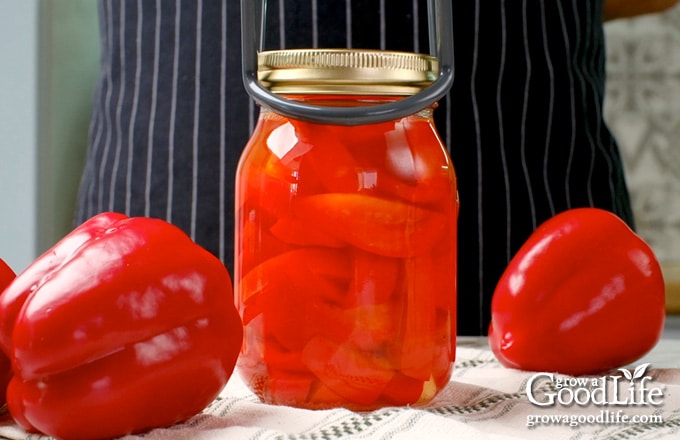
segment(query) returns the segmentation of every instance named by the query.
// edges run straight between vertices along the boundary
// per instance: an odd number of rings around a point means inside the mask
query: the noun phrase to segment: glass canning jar
[[[235,259],[234,280],[237,304],[244,324],[244,341],[237,372],[263,402],[318,409],[336,407],[364,410],[397,405],[424,405],[449,381],[455,354],[456,248],[457,193],[454,167],[433,123],[434,105],[414,114],[384,122],[354,125],[312,123],[288,117],[262,107],[256,127],[240,159],[236,177]],[[321,109],[342,106],[366,106],[399,100],[427,87],[436,68],[436,59],[421,54],[323,49],[261,52],[259,70],[261,83],[290,100],[311,103]]]

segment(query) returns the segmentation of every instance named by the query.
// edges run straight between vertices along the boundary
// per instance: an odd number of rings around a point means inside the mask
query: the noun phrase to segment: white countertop
[[[680,368],[680,315],[670,315],[666,319],[664,332],[661,339],[654,348],[640,360],[635,363],[638,364],[649,362],[655,368]]]

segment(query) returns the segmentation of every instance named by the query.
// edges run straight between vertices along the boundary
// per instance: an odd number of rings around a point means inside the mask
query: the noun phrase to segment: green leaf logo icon
[[[636,379],[638,379],[644,376],[648,367],[649,367],[650,363],[646,363],[638,366],[634,369],[633,373],[626,369],[621,368],[619,369],[628,380],[632,382]]]

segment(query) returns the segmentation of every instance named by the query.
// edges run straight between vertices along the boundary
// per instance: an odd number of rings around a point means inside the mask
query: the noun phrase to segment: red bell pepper
[[[7,395],[10,414],[24,428],[64,439],[100,439],[121,436],[183,421],[199,412],[217,396],[231,375],[242,343],[242,325],[234,305],[231,279],[224,265],[211,254],[196,244],[178,228],[162,220],[107,213],[94,217],[73,231],[19,275],[0,297],[0,344],[12,361],[14,373]]]
[[[94,237],[117,221],[126,218],[124,214],[114,213],[104,213],[92,218],[72,231],[48,251],[35,260],[24,272],[20,278],[14,280],[12,288],[0,296],[0,346],[4,349],[9,349],[11,342],[12,329],[17,316],[27,297],[37,286],[37,282],[54,270],[83,244]]]
[[[0,292],[2,292],[6,286],[10,284],[14,279],[16,275],[9,265],[0,258]]]
[[[631,363],[653,348],[662,333],[665,315],[664,282],[659,264],[651,248],[620,219],[612,213],[596,208],[577,208],[558,214],[541,225],[529,238],[513,258],[496,287],[491,306],[492,321],[489,330],[489,345],[502,365],[523,370],[548,371],[574,375],[599,373]]]
[[[0,352],[0,407],[4,407],[6,403],[6,392],[7,386],[12,376],[11,364],[9,358],[2,352]],[[14,280],[16,276],[13,270],[0,258],[0,293]]]

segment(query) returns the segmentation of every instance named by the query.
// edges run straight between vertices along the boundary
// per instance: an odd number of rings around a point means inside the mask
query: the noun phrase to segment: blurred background
[[[71,229],[75,199],[88,134],[90,107],[99,58],[97,2],[92,0],[0,0],[0,210],[0,255],[16,272],[21,270]],[[611,22],[606,25],[608,40],[608,80],[605,110],[606,117],[621,146],[626,165],[639,232],[652,246],[663,264],[669,286],[669,308],[680,310],[680,6],[661,14]]]
[[[663,264],[667,286],[668,309],[680,314],[680,6],[663,13],[606,23],[607,45],[607,92],[605,102],[605,117],[621,148],[639,234],[650,244]]]
[[[97,2],[92,0],[0,0],[0,256],[16,271],[21,270],[71,229],[77,188],[87,141],[90,109],[98,67],[99,52]]]

